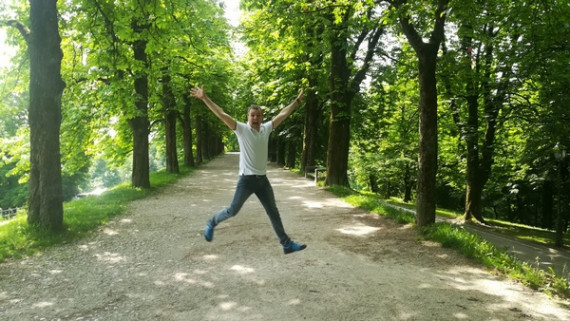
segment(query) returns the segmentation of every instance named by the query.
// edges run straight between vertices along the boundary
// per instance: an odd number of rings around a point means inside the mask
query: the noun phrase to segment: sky
[[[226,18],[232,26],[236,26],[239,24],[240,12],[241,14],[239,7],[240,0],[221,0],[225,5],[225,16]]]
[[[14,55],[15,50],[16,49],[5,44],[6,38],[6,29],[1,27],[0,32],[0,68],[8,67],[10,58]]]
[[[0,69],[9,66],[9,62],[11,57],[15,54],[15,48],[11,47],[6,44],[6,28],[8,27],[0,28]],[[225,16],[231,25],[235,27],[239,24],[240,14],[239,6],[240,0],[219,0],[225,4]],[[244,49],[239,44],[234,44],[235,50],[240,51]]]

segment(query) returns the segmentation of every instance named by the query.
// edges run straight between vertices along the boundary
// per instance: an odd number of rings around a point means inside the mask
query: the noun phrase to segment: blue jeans
[[[230,206],[221,210],[212,217],[207,223],[214,227],[225,220],[237,215],[246,200],[253,194],[257,196],[264,208],[270,220],[274,230],[282,246],[286,246],[290,244],[291,240],[285,232],[275,200],[273,189],[266,175],[241,175],[239,178],[233,200]]]

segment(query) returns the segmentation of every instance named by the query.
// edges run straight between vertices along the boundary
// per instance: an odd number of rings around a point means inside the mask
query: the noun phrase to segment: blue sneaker
[[[211,242],[213,240],[214,228],[214,227],[209,224],[207,224],[205,229],[204,234],[206,241]]]
[[[292,241],[291,242],[289,245],[283,247],[284,254],[287,254],[292,253],[298,251],[304,250],[307,246],[304,244],[298,244]]]

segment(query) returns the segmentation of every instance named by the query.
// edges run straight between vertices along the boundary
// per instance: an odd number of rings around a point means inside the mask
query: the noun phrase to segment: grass
[[[119,185],[98,196],[91,196],[68,202],[64,204],[64,233],[54,233],[38,227],[28,225],[26,218],[26,211],[21,211],[15,218],[8,221],[0,222],[0,263],[9,258],[19,258],[31,255],[51,246],[73,241],[87,235],[114,217],[123,214],[129,203],[135,200],[143,198],[165,186],[174,182],[192,172],[192,168],[181,167],[179,174],[173,174],[162,171],[152,173],[150,177],[152,189],[132,188],[129,183]]]
[[[522,240],[547,245],[554,245],[555,232],[550,230],[540,228],[491,218],[486,218],[487,222],[494,227],[496,227],[495,232],[501,233]],[[410,203],[403,202],[401,199],[395,197],[382,201],[386,203],[405,208],[415,210],[415,205]],[[454,219],[463,216],[463,213],[455,211],[443,209],[437,209],[436,213],[439,216]],[[564,244],[570,244],[570,233],[564,233]]]
[[[496,219],[488,219],[489,223],[495,226],[500,227],[499,232],[508,235],[518,238],[518,239],[537,243],[545,245],[553,245],[555,237],[555,232],[550,230],[514,223],[508,222]],[[570,244],[570,233],[565,233],[563,236],[563,240],[564,244]]]
[[[524,284],[536,290],[540,290],[550,294],[555,294],[566,299],[570,298],[570,283],[565,278],[557,277],[552,269],[547,272],[536,267],[527,262],[523,262],[510,255],[506,252],[498,249],[491,243],[474,234],[467,232],[463,227],[452,225],[448,223],[437,223],[428,227],[420,228],[420,232],[427,239],[441,243],[443,247],[454,249],[473,260],[512,278],[520,281]]]
[[[556,276],[554,270],[544,271],[526,262],[522,262],[506,252],[498,249],[494,245],[480,237],[467,231],[462,227],[443,222],[418,229],[423,238],[440,243],[443,247],[455,249],[468,258],[487,267],[510,277],[534,289],[539,290],[551,295],[557,295],[565,299],[570,299],[570,284],[568,279]],[[413,224],[415,220],[414,214],[404,210],[394,208],[385,204],[391,204],[407,209],[415,209],[414,205],[406,203],[393,199],[383,200],[375,194],[365,193],[358,193],[350,189],[343,187],[334,186],[327,189],[351,204],[371,212],[389,217],[403,224]],[[460,215],[452,211],[438,210],[436,214],[452,218]]]

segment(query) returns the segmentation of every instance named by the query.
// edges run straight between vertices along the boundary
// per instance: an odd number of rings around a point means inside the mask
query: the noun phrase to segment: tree
[[[521,61],[521,69],[528,74],[529,85],[536,89],[537,97],[533,97],[533,101],[539,104],[539,112],[533,120],[528,129],[529,134],[528,139],[529,160],[535,173],[545,177],[547,182],[556,182],[556,194],[551,196],[556,199],[556,234],[555,243],[558,247],[563,245],[563,234],[567,231],[568,219],[568,200],[569,188],[567,183],[569,166],[568,157],[568,151],[570,144],[570,130],[568,126],[570,119],[568,108],[570,101],[567,91],[570,84],[570,26],[566,23],[570,8],[567,3],[561,3],[557,1],[545,1],[543,2],[531,2],[516,11],[525,23],[517,25],[523,35],[523,43],[531,43],[533,46],[526,46],[523,52],[524,57]]]
[[[417,175],[417,153],[418,129],[417,114],[418,90],[416,78],[416,67],[413,63],[415,55],[408,45],[403,48],[394,48],[389,54],[392,59],[381,64],[375,68],[375,72],[371,73],[372,81],[362,100],[357,102],[354,117],[355,123],[360,124],[352,129],[353,141],[351,145],[350,162],[351,173],[358,188],[368,187],[372,192],[380,194],[384,197],[401,196],[405,202],[411,202]]]
[[[473,218],[484,223],[482,198],[484,187],[490,177],[496,143],[496,134],[502,123],[498,118],[508,98],[508,93],[513,92],[519,82],[515,81],[513,66],[517,60],[517,53],[520,36],[513,32],[509,25],[511,22],[506,18],[511,9],[509,5],[501,5],[501,2],[487,2],[483,4],[473,3],[466,3],[456,7],[454,17],[457,18],[459,42],[453,52],[449,52],[446,44],[442,47],[445,54],[442,79],[450,100],[450,109],[454,121],[466,146],[466,171],[465,220],[469,222]],[[462,113],[462,107],[467,111]]]
[[[192,148],[193,137],[192,133],[191,116],[191,110],[192,102],[189,95],[184,95],[183,99],[184,101],[183,111],[180,117],[180,121],[182,126],[183,136],[183,145],[184,155],[183,162],[185,166],[195,167],[195,163],[194,156]]]
[[[435,197],[438,145],[437,138],[437,99],[436,76],[437,54],[444,35],[444,28],[447,7],[449,0],[437,0],[435,4],[433,22],[433,28],[429,33],[428,43],[424,41],[419,29],[414,24],[411,13],[413,9],[420,9],[418,5],[412,5],[406,0],[396,0],[391,3],[397,10],[398,18],[403,32],[406,36],[410,44],[415,51],[418,59],[418,78],[420,89],[419,116],[419,130],[420,134],[419,147],[419,160],[416,217],[416,223],[420,226],[425,226],[435,222]]]
[[[58,27],[58,21],[57,0],[30,0],[30,32],[22,35],[27,38],[30,61],[30,96],[29,115],[30,137],[30,173],[29,188],[28,221],[31,225],[37,225],[45,227],[53,231],[60,231],[63,227],[63,199],[61,173],[60,142],[61,106],[61,98],[65,85],[60,73],[63,54],[60,46],[61,40]]]
[[[303,116],[308,117],[307,113],[317,118],[318,108],[318,100],[315,94],[316,89],[312,87],[307,88],[307,70],[319,68],[310,63],[320,60],[320,54],[315,51],[307,52],[310,40],[307,34],[307,22],[301,8],[304,3],[289,0],[264,2],[266,1],[249,0],[241,3],[246,14],[243,23],[244,38],[249,50],[242,59],[243,63],[244,75],[248,76],[240,86],[240,100],[248,104],[261,104],[269,106],[264,112],[264,118],[269,119],[279,111],[284,105],[288,105],[293,97],[297,94],[300,86],[305,88],[305,103],[300,107],[286,120],[287,124],[280,126],[277,133],[272,138],[270,144],[271,159],[282,165],[290,167],[295,166],[303,141],[313,144],[316,130],[307,129],[307,124],[303,122]],[[311,162],[314,169],[314,151],[306,153],[308,145],[304,145],[301,166]],[[310,62],[308,55],[314,57]],[[311,123],[316,126],[316,120]]]
[[[340,10],[334,7],[338,3],[334,2],[328,9],[327,17],[329,21],[329,42],[331,59],[330,68],[330,104],[331,108],[328,140],[326,185],[335,185],[348,186],[349,182],[347,173],[348,167],[348,157],[350,141],[351,105],[354,98],[360,90],[360,85],[365,78],[380,38],[384,31],[384,27],[376,15],[376,10],[372,7],[364,9],[360,14],[356,15],[357,19],[365,21],[360,27],[354,43],[349,43],[353,36],[350,31],[354,28],[351,24],[353,16],[357,13],[355,7],[357,3],[348,4]],[[360,46],[367,39],[367,51],[362,59],[360,69],[355,65],[358,60],[358,53]]]
[[[149,157],[149,145],[150,123],[148,117],[148,110],[149,90],[148,77],[149,63],[146,51],[148,42],[147,38],[150,27],[150,19],[148,10],[149,0],[144,0],[139,3],[140,7],[135,7],[138,11],[132,19],[131,24],[134,39],[131,43],[134,58],[138,64],[138,68],[135,72],[134,81],[134,89],[136,94],[134,114],[128,119],[133,135],[133,150],[132,183],[132,187],[150,188]]]
[[[166,72],[162,78],[163,93],[162,91],[162,102],[164,110],[164,118],[166,142],[166,170],[171,173],[179,173],[179,167],[177,151],[176,130],[176,123],[177,119],[176,104],[175,98],[171,86],[171,76]]]
[[[97,0],[86,3],[76,2],[76,7],[70,8],[70,24],[82,31],[76,36],[82,38],[81,46],[70,51],[81,51],[85,67],[76,69],[75,77],[81,79],[92,88],[91,95],[79,98],[86,101],[93,96],[98,97],[88,103],[97,107],[94,112],[100,113],[100,131],[107,132],[112,129],[113,137],[105,138],[113,141],[108,148],[108,157],[115,163],[124,162],[132,154],[132,169],[131,182],[134,187],[148,187],[151,162],[149,150],[159,144],[163,144],[156,150],[166,153],[166,163],[168,170],[177,171],[178,144],[184,146],[185,162],[192,164],[192,130],[190,123],[189,105],[181,107],[191,83],[202,83],[206,85],[231,78],[225,76],[218,79],[216,75],[229,71],[229,43],[227,39],[227,24],[222,17],[222,8],[208,1],[177,1],[163,2],[156,0],[115,2],[104,0]],[[183,130],[178,132],[176,122],[180,118]],[[196,135],[201,143],[202,136]],[[93,138],[101,141],[101,136]],[[178,140],[180,134],[185,136]]]

